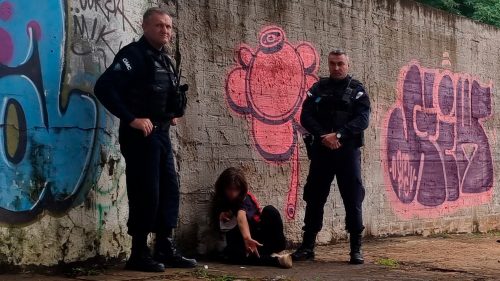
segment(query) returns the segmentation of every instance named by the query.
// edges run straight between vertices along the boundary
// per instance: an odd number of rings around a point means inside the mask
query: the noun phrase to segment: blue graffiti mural
[[[56,215],[61,214],[82,201],[84,196],[90,187],[86,184],[88,172],[95,165],[96,128],[99,122],[99,110],[93,96],[78,89],[67,90],[63,87],[65,40],[65,0],[56,0],[36,2],[29,0],[0,0],[0,223],[9,224],[26,224],[34,221],[46,212]]]

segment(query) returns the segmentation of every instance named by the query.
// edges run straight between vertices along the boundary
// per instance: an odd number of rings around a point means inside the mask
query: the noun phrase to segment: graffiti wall
[[[438,217],[457,210],[483,204],[491,201],[494,176],[490,143],[483,124],[492,115],[493,81],[483,84],[480,79],[469,74],[455,73],[445,69],[430,69],[421,66],[416,60],[403,67],[397,85],[397,99],[393,109],[389,111],[383,135],[387,137],[381,145],[387,147],[383,152],[384,166],[389,185],[388,195],[397,198],[393,200],[396,211],[405,217],[421,216]]]
[[[295,241],[301,240],[305,203],[302,199],[302,187],[307,179],[309,165],[301,135],[304,131],[299,120],[304,94],[319,77],[328,75],[327,54],[335,48],[342,48],[350,54],[350,73],[363,83],[371,99],[372,109],[371,123],[365,134],[365,146],[362,150],[362,172],[366,195],[364,205],[365,235],[395,235],[482,231],[499,228],[500,211],[496,160],[499,154],[497,132],[500,120],[495,114],[499,66],[496,60],[500,54],[494,46],[500,43],[499,31],[408,1],[334,1],[326,0],[277,2],[273,1],[230,1],[222,3],[214,0],[198,5],[179,5],[179,43],[183,56],[183,65],[194,69],[185,73],[195,92],[190,92],[187,117],[178,129],[180,175],[183,197],[180,231],[187,235],[197,231],[201,251],[206,252],[213,242],[207,242],[209,218],[200,214],[200,210],[209,210],[212,186],[220,172],[229,166],[237,166],[245,171],[253,193],[259,198],[262,205],[275,205],[286,220],[285,226],[288,239]],[[344,207],[335,181],[325,208],[324,227],[317,238],[324,243],[344,238]]]
[[[1,137],[3,143],[0,181],[2,192],[0,198],[0,221],[4,223],[30,223],[45,211],[56,214],[64,213],[72,207],[81,192],[85,192],[83,183],[89,166],[93,160],[92,153],[95,146],[98,111],[95,99],[87,93],[78,89],[70,89],[63,93],[62,88],[65,26],[64,5],[63,1],[51,1],[43,11],[26,1],[2,1],[3,24],[0,30],[3,35],[2,48],[6,51],[0,65],[0,90],[2,101],[0,114],[3,118]]]
[[[130,2],[125,0],[100,1],[96,0],[77,0],[69,9],[69,17],[71,17],[72,28],[69,32],[76,40],[71,40],[68,47],[71,53],[77,56],[87,57],[89,56],[93,57],[93,61],[97,62],[97,72],[102,72],[112,61],[115,54],[125,45],[129,43],[129,39],[119,35],[127,34],[137,37],[141,33],[137,16],[131,16],[132,12]]]
[[[129,16],[131,9],[143,11],[144,5],[125,0],[109,1],[80,0],[66,1],[52,0],[34,5],[33,1],[21,0],[1,0],[0,8],[0,227],[0,253],[0,263],[40,263],[41,246],[37,246],[42,238],[47,241],[54,240],[52,249],[46,252],[47,263],[54,263],[54,258],[69,261],[82,257],[118,252],[121,248],[106,250],[107,243],[120,244],[124,236],[120,228],[123,224],[118,218],[124,216],[122,208],[126,194],[123,188],[118,188],[123,171],[118,150],[114,145],[116,121],[99,105],[92,92],[94,82],[121,47],[139,36],[139,16]],[[10,243],[22,238],[27,245]],[[21,251],[16,247],[31,248],[28,252]],[[110,242],[109,236],[114,236],[116,241]],[[69,247],[74,251],[61,251]]]
[[[285,211],[286,215],[289,219],[295,219],[299,181],[299,165],[298,150],[299,131],[304,131],[299,122],[300,111],[306,92],[318,79],[316,75],[319,65],[319,58],[317,52],[311,44],[306,42],[300,43],[295,46],[287,41],[285,31],[276,25],[262,28],[259,35],[259,45],[255,51],[249,46],[245,44],[240,45],[236,51],[236,60],[238,64],[228,75],[226,85],[226,96],[229,107],[235,112],[247,118],[251,126],[251,132],[256,150],[266,160],[274,164],[288,164],[292,167]]]

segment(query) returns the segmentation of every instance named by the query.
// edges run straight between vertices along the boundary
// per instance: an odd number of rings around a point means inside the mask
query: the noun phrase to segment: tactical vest
[[[163,122],[169,120],[174,116],[173,112],[169,109],[172,97],[175,96],[178,80],[175,73],[174,68],[169,58],[163,54],[158,55],[149,49],[143,50],[137,43],[129,45],[130,51],[134,53],[139,58],[143,58],[146,63],[146,68],[139,79],[137,85],[129,89],[128,98],[129,108],[136,117],[143,118],[149,118],[153,121]]]
[[[335,85],[330,78],[324,78],[319,81],[318,90],[314,98],[315,99],[317,119],[324,128],[331,132],[336,132],[354,118],[353,105],[357,92],[356,91],[361,84],[360,82],[350,77],[348,77],[347,85],[339,84]],[[363,133],[342,139],[342,144],[352,144],[358,147],[362,146],[364,141]]]

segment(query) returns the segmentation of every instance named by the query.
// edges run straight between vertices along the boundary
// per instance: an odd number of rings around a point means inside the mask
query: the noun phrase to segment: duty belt
[[[164,131],[168,131],[170,127],[170,121],[152,121],[153,126],[154,130]]]

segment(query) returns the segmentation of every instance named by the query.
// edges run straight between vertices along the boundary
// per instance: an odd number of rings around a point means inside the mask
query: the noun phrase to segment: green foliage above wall
[[[500,0],[417,0],[417,1],[449,12],[465,16],[478,21],[500,27]]]

